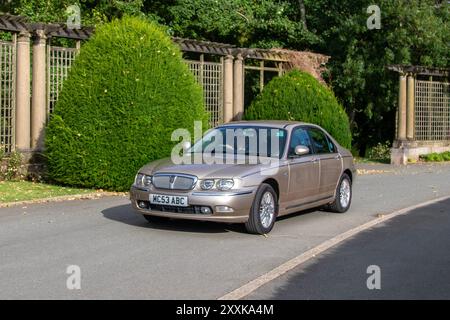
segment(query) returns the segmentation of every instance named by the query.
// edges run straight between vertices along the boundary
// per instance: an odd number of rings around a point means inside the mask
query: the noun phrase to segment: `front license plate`
[[[149,199],[150,203],[154,204],[165,205],[175,206],[186,207],[188,206],[188,197],[186,196],[176,196],[168,195],[154,194],[150,194]]]

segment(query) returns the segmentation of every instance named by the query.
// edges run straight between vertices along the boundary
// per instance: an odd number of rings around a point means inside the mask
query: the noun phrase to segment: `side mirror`
[[[191,148],[191,143],[188,141],[184,141],[182,144],[182,148],[183,152],[185,152]]]
[[[302,145],[297,145],[294,150],[295,155],[301,156],[302,155],[309,154],[310,152],[310,151],[309,147]]]

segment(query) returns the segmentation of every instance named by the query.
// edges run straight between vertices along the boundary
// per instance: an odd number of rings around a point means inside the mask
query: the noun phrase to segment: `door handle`
[[[314,158],[312,159],[311,160],[312,163],[316,163],[320,160],[318,158]]]

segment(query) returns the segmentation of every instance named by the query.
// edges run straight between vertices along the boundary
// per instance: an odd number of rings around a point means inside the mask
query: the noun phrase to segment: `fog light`
[[[200,212],[203,214],[211,214],[212,211],[210,207],[203,207],[203,205],[200,209]]]
[[[234,209],[228,206],[217,206],[215,207],[217,212],[227,213],[234,212]]]
[[[147,208],[147,205],[145,201],[138,201],[138,207],[142,209],[143,209]]]

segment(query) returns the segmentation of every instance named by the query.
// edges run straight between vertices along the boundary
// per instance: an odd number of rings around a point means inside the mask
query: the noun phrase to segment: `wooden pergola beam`
[[[181,47],[182,51],[207,54],[214,54],[224,56],[230,55],[235,56],[239,54],[245,59],[266,60],[268,61],[285,62],[289,61],[288,55],[276,50],[252,48],[240,48],[233,45],[215,42],[195,40],[175,37],[172,37],[173,41]]]
[[[179,45],[182,51],[204,54],[210,54],[219,55],[224,57],[230,55],[235,57],[239,55],[244,59],[251,59],[267,61],[284,62],[289,62],[289,55],[278,50],[251,48],[239,48],[233,45],[215,42],[189,39],[174,37],[171,39]],[[43,30],[47,37],[60,37],[81,40],[87,40],[94,33],[94,28],[90,27],[83,27],[79,29],[69,29],[64,23],[38,23],[30,22],[26,17],[7,15],[0,15],[0,30],[18,33],[22,31],[33,32],[37,30]]]
[[[8,31],[17,33],[22,31],[33,32],[37,30],[43,30],[47,36],[54,37],[60,37],[73,39],[78,40],[87,40],[92,34],[95,28],[89,27],[83,27],[79,29],[69,29],[66,25],[61,23],[59,24],[36,23],[30,22],[27,18],[19,16],[5,15],[0,15],[0,30]]]
[[[0,18],[0,30],[15,32],[27,31],[27,19],[23,17],[7,15],[1,15]]]
[[[387,66],[388,70],[403,74],[425,75],[426,76],[449,77],[450,73],[450,69],[448,68],[440,68],[423,66],[401,65],[391,65]]]

